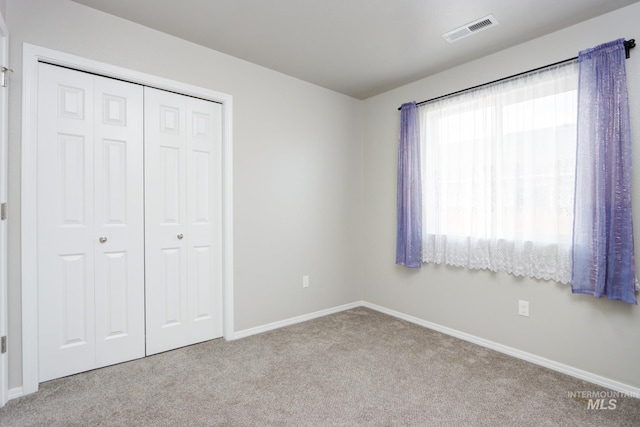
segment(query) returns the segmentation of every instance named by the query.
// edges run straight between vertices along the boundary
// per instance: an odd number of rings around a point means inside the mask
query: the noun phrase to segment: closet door
[[[94,222],[96,349],[96,366],[101,367],[145,356],[144,305],[144,245],[143,100],[143,88],[137,85],[95,76],[94,83],[95,104],[94,137]]]
[[[200,342],[222,336],[222,170],[222,105],[211,102],[187,97],[187,196],[188,268],[188,309],[190,325],[189,336],[191,342]]]
[[[95,368],[94,248],[93,197],[93,76],[71,72],[62,68],[41,64],[39,68],[38,119],[38,297],[39,345],[39,380],[43,381]]]
[[[39,67],[38,110],[38,254],[39,380],[43,381],[135,358],[144,356],[144,311],[143,253],[144,249],[142,196],[142,136],[141,119],[142,89],[137,86],[42,63]]]
[[[147,355],[156,353],[222,336],[221,239],[221,105],[155,89],[145,88],[145,177],[146,299]]]

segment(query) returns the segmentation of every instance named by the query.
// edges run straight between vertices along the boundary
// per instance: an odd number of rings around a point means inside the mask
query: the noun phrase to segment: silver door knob
[[[183,239],[184,235],[181,233],[177,235],[177,237],[179,240]]]
[[[102,235],[99,239],[100,244],[101,243],[103,243],[107,242],[107,237],[103,236]]]

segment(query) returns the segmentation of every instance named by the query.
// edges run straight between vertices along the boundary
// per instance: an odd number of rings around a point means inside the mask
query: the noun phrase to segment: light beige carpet
[[[588,400],[568,393],[607,391],[601,387],[363,308],[358,308],[274,331],[231,342],[216,340],[138,360],[44,383],[38,393],[10,401],[0,412],[0,426],[417,426],[640,426],[640,399],[618,397],[614,409],[588,409]]]

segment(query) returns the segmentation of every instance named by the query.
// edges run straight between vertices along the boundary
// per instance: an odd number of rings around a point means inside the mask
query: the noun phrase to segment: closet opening
[[[157,92],[172,99],[162,99],[152,109],[165,112],[164,116],[158,116],[156,124],[144,123],[147,127],[163,123],[165,134],[177,133],[176,125],[181,123],[180,108],[184,106],[184,114],[196,119],[190,129],[191,136],[202,137],[214,128],[207,123],[205,114],[196,107],[188,107],[193,103],[212,107],[214,116],[219,117],[219,164],[218,182],[213,184],[219,188],[218,205],[213,207],[220,217],[218,231],[204,233],[220,240],[213,245],[219,248],[219,289],[221,313],[218,334],[228,340],[234,339],[233,316],[232,132],[232,97],[226,94],[168,79],[36,46],[25,44],[23,52],[23,97],[21,238],[22,242],[22,335],[23,394],[36,392],[41,379],[39,373],[40,358],[38,337],[39,317],[38,308],[39,290],[38,286],[39,240],[38,214],[42,200],[38,199],[39,166],[38,159],[38,127],[39,89],[38,84],[44,64],[83,73],[92,79],[108,79],[107,84],[120,83],[142,94],[143,98],[151,93]],[[207,242],[189,240],[199,232],[171,230],[172,242],[157,251],[170,258],[176,247],[193,245],[191,259],[196,260],[192,270],[183,259],[183,265],[167,263],[174,267],[164,276],[176,279],[182,275],[195,282],[210,283],[211,271],[204,261],[214,250],[207,249]],[[146,211],[174,214],[182,209],[182,219],[191,214],[192,227],[203,226],[210,221],[206,218],[207,208],[202,202],[202,197],[190,197],[201,202],[190,209],[166,202],[178,200],[174,196],[181,192],[174,186],[166,190],[163,209],[142,209]],[[186,175],[189,171],[185,163],[180,167],[181,158],[168,148],[172,142],[166,142],[163,157],[156,168],[174,178],[174,184],[179,185],[180,174]],[[94,106],[114,109],[100,113],[106,122],[124,119],[123,96],[108,93],[100,102],[95,102]],[[195,145],[194,154],[190,156],[195,163],[192,169],[202,180],[210,171],[207,161],[216,156]],[[109,136],[108,148],[101,151],[113,160],[110,171],[116,171],[124,149],[119,136]],[[69,98],[58,102],[57,109],[69,106],[68,114],[78,110],[79,100],[73,84],[67,84]],[[72,138],[65,145],[66,160],[77,161],[83,145]],[[117,240],[94,230],[91,239],[94,252]],[[176,309],[167,309],[165,304],[162,321],[167,331],[173,326]],[[119,253],[124,252],[115,249],[110,252],[113,271],[118,272]],[[208,181],[206,185],[194,185],[196,194],[208,194],[212,184]],[[77,261],[79,252],[68,249],[63,255],[70,261]],[[116,188],[123,188],[115,173],[110,182]],[[150,192],[145,182],[143,203],[155,203],[147,199]],[[115,219],[124,211],[115,203],[113,213]],[[67,277],[77,278],[79,270],[69,268]],[[206,317],[199,306],[194,317],[200,320]],[[68,212],[78,207],[73,201],[64,205]],[[69,184],[68,192],[73,195],[80,187]],[[150,219],[145,217],[142,225],[145,229],[143,235],[150,234],[146,224]],[[195,332],[186,334],[194,337],[196,343],[202,336]],[[95,160],[86,160],[76,173]],[[80,342],[74,337],[68,344],[72,347]],[[63,129],[60,133],[66,135],[76,135]],[[166,218],[160,218],[159,224],[169,222]],[[181,106],[169,105],[177,99]],[[148,151],[163,151],[159,146]],[[148,347],[145,342],[145,351],[150,355]],[[143,101],[142,114],[147,105]],[[117,328],[111,334],[118,336]],[[176,147],[182,142],[174,142]],[[166,351],[159,347],[156,351]],[[168,182],[166,175],[163,180]]]

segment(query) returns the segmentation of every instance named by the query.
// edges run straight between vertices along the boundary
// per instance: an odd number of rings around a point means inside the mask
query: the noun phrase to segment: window
[[[517,275],[557,280],[566,284],[570,281],[576,139],[578,63],[570,62],[425,104],[419,107],[423,202],[423,261],[513,273]]]

